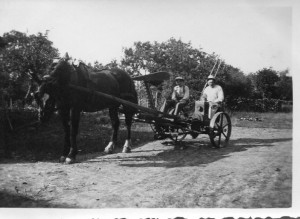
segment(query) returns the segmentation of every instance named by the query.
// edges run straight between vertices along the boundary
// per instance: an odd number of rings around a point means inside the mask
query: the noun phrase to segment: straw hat
[[[183,77],[178,76],[178,77],[175,78],[175,81],[181,80],[184,81]]]
[[[211,80],[215,80],[215,77],[213,75],[209,75],[207,79],[207,81]]]

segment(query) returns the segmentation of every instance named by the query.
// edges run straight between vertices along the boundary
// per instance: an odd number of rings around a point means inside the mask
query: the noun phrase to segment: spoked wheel
[[[171,136],[169,136],[171,140],[175,141],[175,142],[184,140],[187,135],[187,132],[183,129],[185,128],[174,128],[170,127],[171,134],[169,135]]]
[[[169,129],[171,133],[170,138],[171,140],[175,141],[175,142],[184,140],[187,135],[187,132],[185,131],[183,127],[173,128],[175,127],[170,127]],[[181,119],[185,119],[186,117],[185,113],[182,110],[178,112],[177,116],[181,118]],[[168,111],[169,114],[173,115],[175,109],[174,108]]]
[[[224,112],[219,112],[214,115],[210,122],[210,130],[209,135],[211,143],[213,146],[218,148],[227,146],[228,142],[230,138],[232,126],[231,127],[231,122],[230,118],[228,114]]]
[[[164,127],[152,124],[150,124],[152,131],[153,129],[154,135],[154,140],[161,140],[167,138],[166,133],[165,135],[166,131]]]

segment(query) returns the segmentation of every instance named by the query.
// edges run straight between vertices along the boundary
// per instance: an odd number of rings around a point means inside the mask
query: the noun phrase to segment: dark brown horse
[[[118,112],[120,103],[94,95],[93,91],[103,92],[137,104],[137,95],[133,81],[129,75],[124,71],[119,69],[107,69],[96,72],[91,72],[85,64],[81,63],[75,67],[68,59],[63,58],[51,67],[48,78],[42,81],[36,94],[35,95],[40,107],[40,117],[41,121],[48,121],[56,106],[62,119],[65,135],[65,140],[63,152],[59,162],[73,163],[75,160],[77,152],[76,137],[78,133],[79,120],[81,112],[93,112],[102,110],[108,108],[113,130],[109,144],[105,147],[105,152],[109,153],[113,153],[117,137],[120,121],[119,123]],[[122,152],[127,153],[131,151],[131,130],[132,118],[135,113],[134,109],[123,106],[123,110],[125,115],[125,121],[127,128],[127,137]],[[72,89],[67,85],[74,85],[90,89],[91,92],[83,92]]]

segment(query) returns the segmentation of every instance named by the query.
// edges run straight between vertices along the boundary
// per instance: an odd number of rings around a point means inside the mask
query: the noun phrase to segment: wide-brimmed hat
[[[179,80],[184,81],[183,77],[182,77],[179,76],[175,78],[175,81],[181,81]]]
[[[211,80],[215,80],[215,77],[213,75],[209,75],[207,79],[207,81]]]

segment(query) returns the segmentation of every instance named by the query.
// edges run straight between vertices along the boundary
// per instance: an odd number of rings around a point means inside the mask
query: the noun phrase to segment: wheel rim
[[[187,133],[181,128],[170,128],[172,131],[173,132],[177,134],[175,135],[170,134],[170,139],[174,141],[180,141],[184,140],[184,139],[187,135]]]
[[[229,115],[225,113],[221,112],[222,113],[217,113],[213,118],[210,123],[210,131],[209,135],[210,139],[211,142],[214,147],[223,147],[227,146],[228,142],[230,138],[231,132],[231,121]]]
[[[186,131],[182,128],[174,128],[170,127],[170,130],[173,130],[171,131],[178,134],[173,136],[171,133],[170,138],[171,139],[176,142],[176,141],[180,141],[184,140],[187,135]],[[185,118],[185,115],[183,111],[182,110],[178,112],[177,116],[181,118]],[[173,109],[172,109],[167,113],[172,114],[173,114],[173,113],[175,109],[174,107]]]

